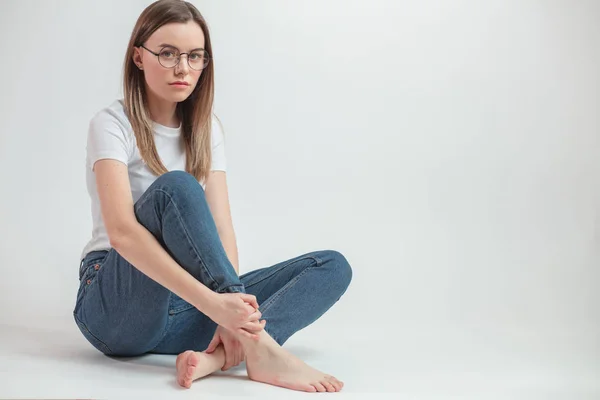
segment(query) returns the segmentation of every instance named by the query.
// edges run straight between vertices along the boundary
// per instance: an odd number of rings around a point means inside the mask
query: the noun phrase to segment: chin
[[[191,94],[191,92],[187,93],[182,93],[166,95],[163,98],[168,101],[173,102],[181,102],[186,100]]]

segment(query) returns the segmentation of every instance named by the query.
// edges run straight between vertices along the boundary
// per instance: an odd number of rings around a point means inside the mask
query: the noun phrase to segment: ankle
[[[214,351],[210,353],[206,353],[206,351],[200,352],[204,357],[210,357],[209,359],[211,363],[214,367],[222,368],[224,365],[226,361],[225,352],[224,346],[220,343],[215,349]]]
[[[250,357],[262,354],[266,351],[281,347],[264,329],[258,334],[260,338],[256,339],[249,339],[241,335],[238,340],[242,343],[246,356]]]

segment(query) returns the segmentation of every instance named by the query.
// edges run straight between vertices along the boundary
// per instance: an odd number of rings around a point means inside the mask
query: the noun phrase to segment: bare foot
[[[342,389],[343,383],[332,376],[321,372],[307,365],[301,360],[284,349],[263,330],[258,341],[254,341],[246,339],[240,339],[244,345],[246,352],[246,363],[249,378],[256,381],[299,391],[314,392],[337,392]]]
[[[179,385],[186,388],[190,388],[193,381],[200,378],[208,375],[222,368],[225,361],[225,353],[221,344],[213,353],[209,354],[202,352],[197,352],[190,350],[184,352],[178,355],[176,360],[177,380]]]

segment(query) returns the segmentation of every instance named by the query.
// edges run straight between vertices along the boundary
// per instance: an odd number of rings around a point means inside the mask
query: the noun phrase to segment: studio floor
[[[0,398],[86,399],[177,398],[211,399],[226,398],[288,398],[329,395],[348,398],[439,399],[570,399],[600,399],[600,361],[597,356],[599,349],[588,346],[598,338],[555,333],[542,339],[524,332],[508,331],[490,335],[488,330],[463,327],[440,329],[412,329],[391,325],[370,330],[345,328],[343,335],[334,331],[340,328],[325,321],[318,322],[293,336],[284,346],[311,365],[344,381],[345,386],[341,393],[315,394],[296,392],[251,381],[247,378],[244,364],[226,372],[220,372],[195,382],[191,389],[179,388],[175,378],[175,356],[155,355],[124,359],[109,358],[96,351],[83,338],[71,322],[56,319],[55,324],[46,322],[41,326],[0,325],[0,352],[2,379]]]

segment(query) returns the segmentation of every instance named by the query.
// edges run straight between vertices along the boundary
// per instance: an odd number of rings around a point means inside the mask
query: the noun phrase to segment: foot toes
[[[191,379],[194,373],[196,367],[194,366],[188,366],[186,373],[186,377],[190,379]]]
[[[316,389],[319,392],[326,392],[327,390],[320,382],[316,382],[312,384]]]
[[[339,391],[341,390],[343,386],[343,382],[339,381],[338,379],[333,376],[329,375],[325,375],[325,379],[332,384],[333,384],[337,391]]]
[[[301,389],[307,392],[317,392],[317,390],[314,386],[310,385],[307,385],[300,388],[298,389]]]
[[[327,380],[324,380],[320,382],[327,390],[327,392],[336,392],[336,388],[334,387],[332,383]]]
[[[198,358],[194,352],[192,351],[190,351],[191,353],[188,358],[188,365],[194,367],[198,365]]]
[[[336,380],[335,378],[331,377],[326,380],[337,390],[335,391],[337,391],[341,390],[341,386],[339,384]]]
[[[190,388],[191,387],[193,382],[192,379],[189,379],[187,378],[183,380],[184,384],[184,385],[186,388]]]

